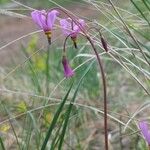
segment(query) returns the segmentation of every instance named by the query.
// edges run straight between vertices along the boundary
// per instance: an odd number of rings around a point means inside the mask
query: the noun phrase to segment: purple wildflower
[[[51,35],[51,31],[52,29],[57,16],[59,13],[57,10],[54,10],[47,12],[44,10],[38,11],[40,10],[36,10],[32,12],[31,11],[31,15],[33,20],[45,33],[46,34],[49,41],[50,43]]]
[[[64,69],[64,74],[66,78],[70,77],[74,75],[74,71],[72,70],[66,57],[67,56],[63,56],[62,62]]]
[[[146,121],[140,121],[139,126],[140,130],[148,144],[150,147],[150,130],[148,129],[148,125]]]
[[[71,38],[74,44],[75,48],[77,48],[76,39],[77,41],[77,35],[82,31],[80,30],[84,29],[85,23],[83,19],[79,19],[78,22],[80,25],[80,27],[74,23],[72,19],[70,18],[66,18],[68,19],[62,19],[60,20],[60,24],[62,28],[63,34],[66,36],[70,35]]]

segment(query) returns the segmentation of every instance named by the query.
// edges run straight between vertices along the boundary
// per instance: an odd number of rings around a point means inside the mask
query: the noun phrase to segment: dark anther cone
[[[77,44],[77,38],[75,37],[71,37],[72,40],[75,48],[78,49]]]

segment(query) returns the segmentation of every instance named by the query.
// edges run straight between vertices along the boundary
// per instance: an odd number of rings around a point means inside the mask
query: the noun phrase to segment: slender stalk
[[[150,150],[150,144],[148,147],[148,150]]]
[[[119,122],[119,137],[120,135],[119,139],[120,145],[120,150],[123,150],[122,137],[122,126]],[[122,116],[120,116],[120,120],[122,120]]]
[[[107,92],[106,79],[103,66],[102,63],[102,62],[96,49],[93,42],[90,37],[86,34],[87,35],[83,34],[81,35],[85,36],[90,43],[94,51],[97,58],[100,69],[100,71],[102,78],[104,97],[104,123],[105,139],[105,150],[108,150],[108,135],[107,131],[108,131],[107,114]],[[65,54],[66,49],[65,47],[67,39],[70,38],[68,37],[72,35],[71,34],[67,36],[64,43],[64,47],[63,51]]]
[[[87,38],[91,45],[94,51],[97,58],[98,63],[100,68],[102,78],[103,88],[104,103],[104,128],[105,134],[104,132],[105,136],[105,150],[108,150],[108,132],[107,134],[108,130],[108,126],[107,119],[108,121],[107,116],[107,92],[106,79],[103,66],[102,63],[102,62],[96,49],[90,37],[88,35]]]
[[[50,76],[49,71],[50,65],[49,65],[50,51],[50,45],[48,44],[47,52],[46,65],[46,95],[50,94],[49,93],[49,82]]]

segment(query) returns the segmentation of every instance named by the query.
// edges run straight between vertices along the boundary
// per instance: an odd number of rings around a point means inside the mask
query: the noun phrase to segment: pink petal
[[[145,139],[148,143],[149,145],[150,143],[150,133],[148,129],[148,125],[147,122],[143,121],[142,120],[139,124],[139,127],[142,133],[145,138]]]
[[[42,29],[43,28],[39,15],[40,12],[36,10],[32,12],[31,11],[32,20]]]
[[[47,24],[48,28],[52,29],[53,26],[57,16],[59,13],[57,10],[53,10],[50,12],[48,12],[48,14],[47,18],[48,16],[47,20]]]
[[[66,78],[70,77],[74,75],[74,71],[72,70],[66,57],[63,57],[62,63],[64,68],[64,74]]]
[[[79,26],[76,24],[74,25],[73,30],[77,33],[78,33],[82,30],[80,29],[84,29],[85,23],[86,22],[82,19],[79,19],[78,22],[79,22]]]
[[[41,20],[43,30],[45,31],[49,30],[48,27],[46,23],[46,15],[42,13],[39,14],[40,22]]]
[[[85,25],[85,21],[83,19],[79,19],[79,22],[83,28]]]
[[[67,35],[71,34],[72,30],[71,32],[71,21],[70,23],[68,19],[70,18],[66,19],[62,19],[60,20],[60,24],[62,28],[63,34],[67,36]]]
[[[32,12],[31,11],[31,15],[33,20],[40,28],[44,30],[47,29],[46,22],[46,11],[45,10],[41,10],[41,11],[36,10]]]

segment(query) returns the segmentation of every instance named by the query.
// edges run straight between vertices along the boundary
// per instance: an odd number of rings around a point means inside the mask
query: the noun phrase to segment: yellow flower
[[[10,129],[10,125],[8,123],[6,124],[2,124],[0,127],[0,131],[2,132],[6,132]]]

